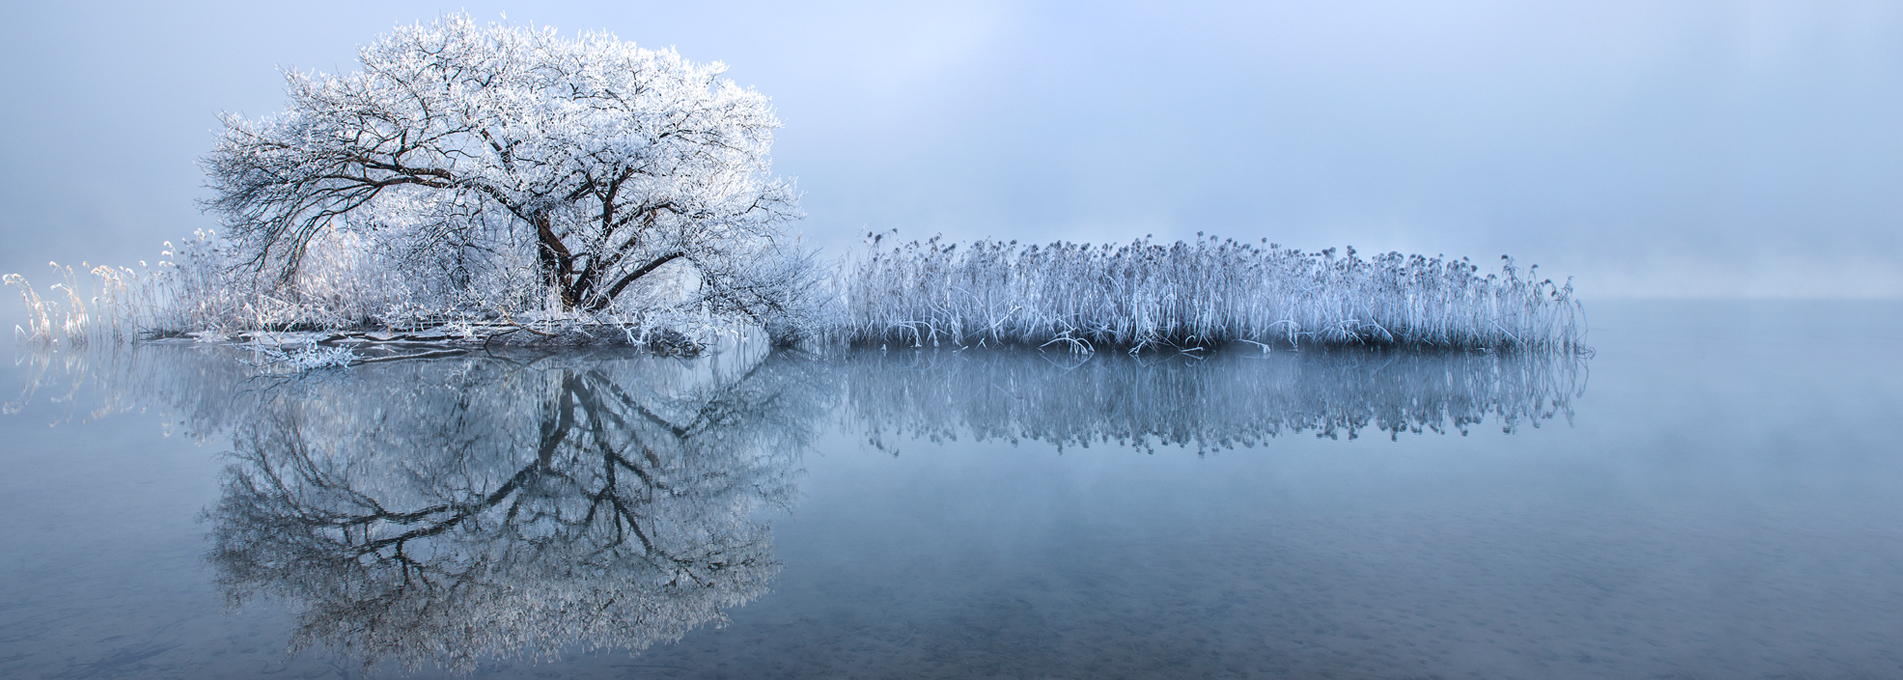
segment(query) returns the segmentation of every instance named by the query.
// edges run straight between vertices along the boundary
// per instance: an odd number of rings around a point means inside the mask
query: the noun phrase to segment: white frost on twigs
[[[313,344],[291,347],[267,344],[255,344],[250,347],[257,357],[257,361],[252,362],[254,366],[278,368],[296,373],[325,368],[338,368],[347,367],[360,362],[361,358],[352,349],[345,347],[330,347]]]

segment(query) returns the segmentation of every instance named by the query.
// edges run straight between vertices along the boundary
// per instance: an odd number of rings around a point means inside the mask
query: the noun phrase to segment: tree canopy
[[[283,113],[252,120],[228,113],[215,148],[202,162],[215,195],[206,206],[220,216],[245,265],[272,285],[292,285],[327,233],[364,234],[445,289],[462,290],[507,278],[509,268],[533,272],[523,279],[558,297],[562,308],[596,312],[608,308],[630,285],[676,259],[692,263],[701,278],[704,301],[756,315],[785,307],[803,266],[781,225],[799,215],[792,185],[769,171],[770,132],[779,126],[767,97],[720,77],[725,65],[690,63],[672,50],[644,49],[601,32],[562,38],[551,29],[475,23],[468,15],[449,15],[431,24],[403,27],[360,50],[361,70],[344,76],[287,71],[289,106]]]

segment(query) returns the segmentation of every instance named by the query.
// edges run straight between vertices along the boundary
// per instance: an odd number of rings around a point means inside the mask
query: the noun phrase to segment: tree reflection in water
[[[35,357],[21,400],[40,394],[71,403],[74,421],[158,402],[181,414],[185,434],[202,439],[230,432],[234,447],[219,499],[206,510],[218,580],[235,604],[261,595],[287,602],[298,616],[294,647],[324,644],[374,665],[386,659],[467,670],[487,656],[551,657],[571,647],[635,650],[678,638],[765,592],[779,568],[762,510],[789,507],[795,498],[799,459],[824,427],[839,426],[888,452],[909,441],[961,438],[1044,441],[1062,447],[1109,443],[1146,449],[1174,445],[1207,449],[1257,445],[1298,431],[1324,437],[1460,431],[1491,421],[1507,431],[1565,416],[1585,384],[1585,358],[1555,353],[1219,352],[1206,358],[1139,359],[1109,352],[1086,359],[1024,351],[852,351],[821,359],[736,350],[689,361],[619,353],[481,356],[378,364],[291,376],[258,374],[226,348],[158,344],[112,352]],[[82,408],[83,395],[97,391],[102,409]]]
[[[635,650],[680,636],[765,592],[780,566],[774,558],[770,528],[752,516],[757,510],[787,506],[795,496],[796,463],[830,397],[805,360],[772,357],[726,375],[703,366],[636,357],[571,356],[399,364],[296,379],[264,391],[253,416],[237,427],[221,499],[207,512],[212,528],[211,561],[234,603],[261,593],[285,598],[299,611],[296,648],[319,641],[364,659],[366,667],[391,657],[413,666],[432,659],[464,671],[485,655],[551,656],[572,644]],[[669,377],[654,372],[670,366],[684,369]]]

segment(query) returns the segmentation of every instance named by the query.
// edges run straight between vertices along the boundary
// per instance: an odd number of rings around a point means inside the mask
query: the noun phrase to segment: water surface
[[[264,375],[208,347],[146,346],[131,351],[21,355],[4,382],[27,389],[8,399],[0,490],[0,674],[9,677],[1015,677],[1901,677],[1903,666],[1903,468],[1890,424],[1903,421],[1903,307],[1892,303],[1628,303],[1591,308],[1593,358],[1380,352],[1226,352],[1207,357],[912,351],[818,358],[740,350],[696,362],[625,354],[504,355],[370,365],[298,376]]]

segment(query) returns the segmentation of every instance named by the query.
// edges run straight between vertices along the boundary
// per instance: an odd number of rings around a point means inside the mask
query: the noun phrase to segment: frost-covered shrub
[[[258,345],[252,348],[257,356],[256,365],[296,373],[327,368],[342,368],[351,366],[362,359],[348,347],[333,347],[310,344],[292,347],[269,345]]]

